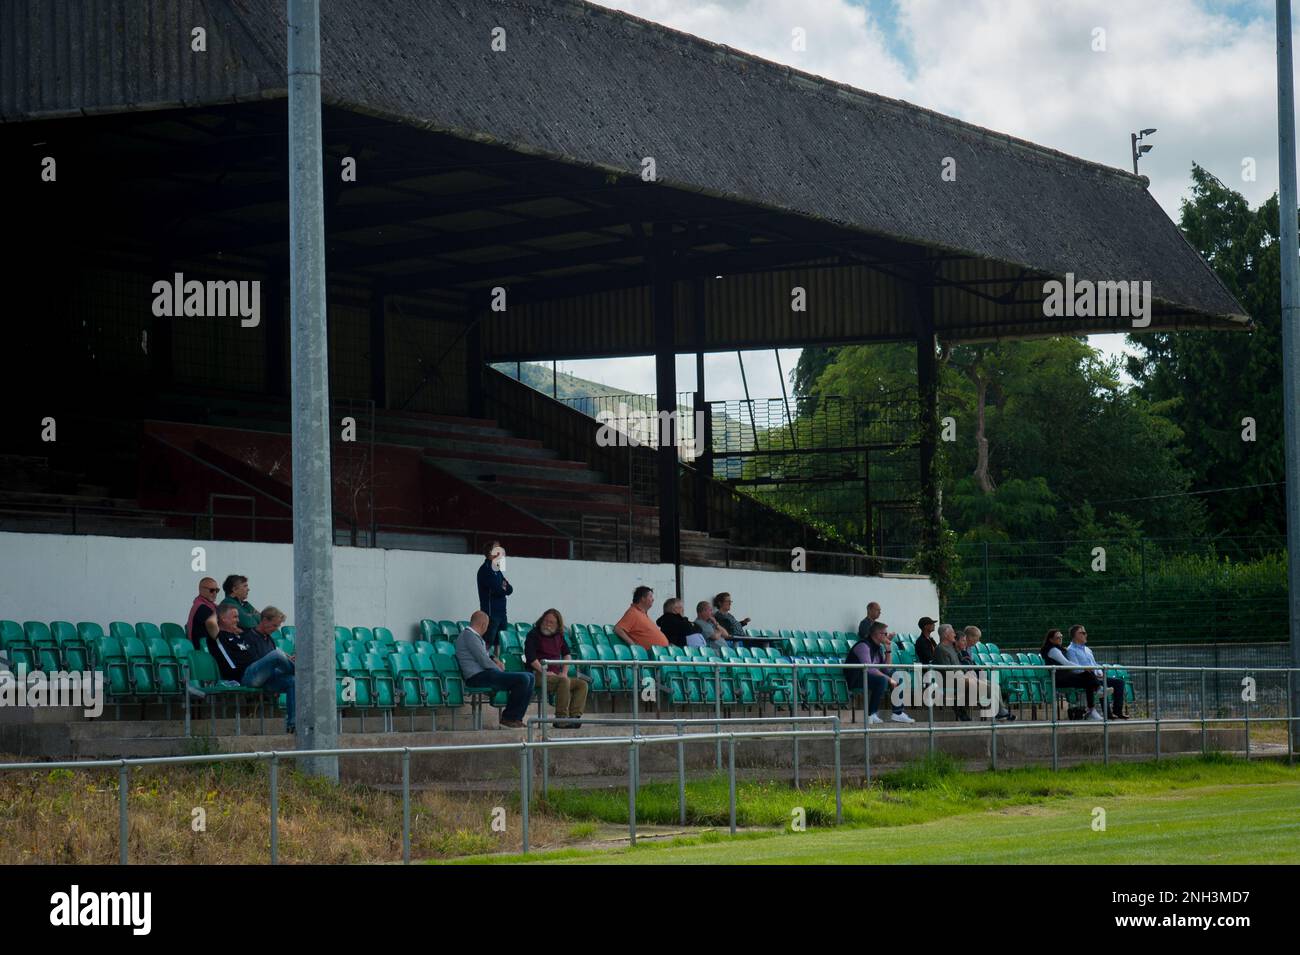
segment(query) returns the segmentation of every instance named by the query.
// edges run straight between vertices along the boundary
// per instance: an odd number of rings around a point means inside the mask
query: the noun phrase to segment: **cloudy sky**
[[[1198,163],[1257,205],[1277,190],[1274,3],[1269,0],[777,0],[595,0],[601,4],[859,88],[897,98],[1108,165],[1131,169],[1129,132],[1155,126],[1140,172],[1150,177],[1152,194],[1175,221],[1188,187],[1192,162]],[[653,392],[653,361],[646,358],[562,363],[563,370],[642,393]],[[710,355],[705,369],[711,398],[743,396],[736,355]],[[781,395],[774,355],[771,351],[748,353],[744,362],[752,395],[765,397]],[[694,387],[694,362],[690,357],[679,360],[679,390]],[[1122,350],[1122,336],[1094,336],[1094,343],[1110,354]],[[793,50],[792,35],[797,27],[806,34],[806,50]],[[793,349],[780,355],[787,375],[799,353]]]

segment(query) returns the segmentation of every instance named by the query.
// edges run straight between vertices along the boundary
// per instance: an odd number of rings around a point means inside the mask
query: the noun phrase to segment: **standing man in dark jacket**
[[[484,642],[489,653],[494,659],[499,657],[499,634],[507,625],[507,597],[513,593],[513,588],[504,576],[503,569],[505,554],[504,550],[498,541],[491,541],[484,550],[485,560],[478,570],[477,580],[480,608],[490,619]]]

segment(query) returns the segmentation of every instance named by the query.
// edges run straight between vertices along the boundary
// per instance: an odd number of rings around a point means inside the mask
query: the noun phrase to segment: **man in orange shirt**
[[[635,587],[632,604],[615,625],[615,632],[627,645],[637,645],[647,649],[656,646],[666,647],[670,645],[667,638],[649,616],[649,609],[655,603],[653,590],[645,585]]]

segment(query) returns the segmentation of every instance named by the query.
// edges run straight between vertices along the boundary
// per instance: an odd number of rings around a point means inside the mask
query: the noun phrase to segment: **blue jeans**
[[[489,688],[495,690],[505,690],[508,694],[507,704],[502,716],[502,720],[521,721],[532,698],[534,689],[534,677],[532,673],[524,672],[506,672],[495,669],[481,671],[465,681],[466,686],[472,688]]]
[[[889,678],[865,672],[868,686],[868,696],[867,709],[868,715],[876,714],[882,698],[889,688]],[[878,668],[883,674],[892,675],[893,668]],[[904,706],[896,707],[896,712],[904,712]]]
[[[282,650],[275,649],[247,667],[240,682],[245,687],[258,687],[277,693],[284,692],[286,696],[286,730],[293,730],[295,726],[295,665]]]

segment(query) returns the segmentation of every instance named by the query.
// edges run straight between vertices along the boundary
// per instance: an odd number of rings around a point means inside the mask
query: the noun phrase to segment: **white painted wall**
[[[292,545],[213,541],[196,544],[190,541],[37,534],[0,533],[0,619],[31,620],[184,622],[201,577],[241,573],[250,579],[250,600],[255,606],[276,605],[293,621]],[[731,590],[740,615],[753,617],[753,626],[770,628],[854,630],[870,599],[883,603],[885,620],[899,632],[912,632],[919,615],[939,616],[934,585],[921,578],[853,578],[824,575],[685,567],[683,571],[688,608],[722,590]],[[478,606],[475,576],[481,556],[364,548],[334,547],[335,619],[345,626],[389,626],[400,640],[415,634],[420,618],[465,619]],[[511,620],[532,621],[551,605],[560,609],[568,622],[613,623],[627,608],[635,585],[653,586],[659,603],[675,591],[672,565],[561,561],[507,556],[505,574],[516,590],[509,603]],[[192,570],[194,546],[206,548],[206,572]]]
[[[693,617],[695,604],[724,590],[732,594],[734,615],[739,619],[752,617],[750,626],[765,629],[826,630],[855,632],[871,600],[882,604],[882,618],[897,634],[917,634],[916,621],[923,616],[939,617],[938,593],[929,578],[899,575],[868,578],[795,572],[761,571],[689,566],[682,568],[688,610]]]

